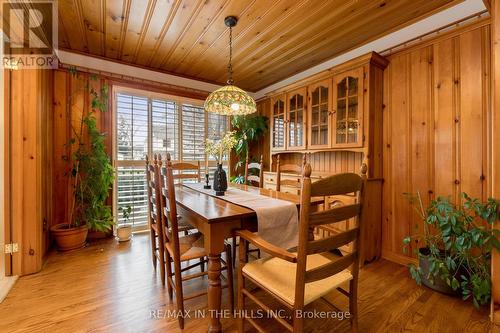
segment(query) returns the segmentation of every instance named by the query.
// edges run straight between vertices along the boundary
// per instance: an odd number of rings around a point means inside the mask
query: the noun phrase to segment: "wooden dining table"
[[[205,248],[208,254],[208,310],[210,318],[208,332],[221,332],[221,280],[220,276],[221,264],[221,254],[224,250],[225,240],[233,235],[233,231],[239,229],[246,229],[257,232],[257,216],[254,210],[227,201],[222,197],[218,197],[201,192],[181,184],[176,186],[176,197],[178,214],[184,217],[205,236]],[[231,183],[229,186],[245,191],[250,191],[272,198],[284,200],[294,203],[299,207],[301,199],[299,195]]]

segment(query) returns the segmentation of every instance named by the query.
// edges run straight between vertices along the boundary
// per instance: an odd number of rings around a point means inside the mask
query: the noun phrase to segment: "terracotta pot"
[[[59,251],[66,251],[78,249],[84,247],[85,245],[88,232],[88,229],[86,225],[75,227],[69,228],[67,223],[63,223],[52,226],[50,230],[52,234],[55,239],[57,247]]]

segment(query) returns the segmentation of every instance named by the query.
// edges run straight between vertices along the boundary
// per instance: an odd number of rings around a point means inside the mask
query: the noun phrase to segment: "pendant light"
[[[229,53],[228,76],[227,85],[216,90],[209,95],[205,101],[204,105],[204,109],[208,112],[231,116],[232,115],[244,115],[256,112],[256,104],[253,98],[243,90],[233,85],[232,54],[232,29],[236,24],[238,19],[234,16],[227,16],[224,21],[226,26],[229,27]]]

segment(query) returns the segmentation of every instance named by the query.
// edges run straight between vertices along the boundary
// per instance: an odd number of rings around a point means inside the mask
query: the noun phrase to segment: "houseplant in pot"
[[[71,152],[70,157],[65,156],[61,157],[68,163],[68,170],[67,175],[70,179],[72,193],[67,222],[51,226],[51,232],[56,242],[58,249],[63,251],[76,249],[84,246],[89,229],[104,232],[110,230],[113,224],[113,218],[110,207],[106,203],[114,178],[114,170],[107,155],[105,143],[106,134],[101,132],[97,126],[97,120],[95,116],[96,112],[107,112],[108,90],[106,84],[99,90],[92,89],[88,83],[83,89],[90,98],[90,110],[86,112],[80,112],[77,121],[71,121],[71,137],[66,146]],[[75,107],[70,96],[67,109],[71,112]],[[75,70],[69,71],[75,78],[79,79],[79,73]],[[89,80],[97,80],[97,76],[90,76]]]
[[[459,205],[453,204],[448,198],[442,197],[431,201],[428,207],[424,208],[419,192],[414,196],[409,194],[410,202],[416,210],[423,221],[423,232],[407,237],[403,240],[406,249],[414,240],[416,245],[414,249],[419,259],[419,266],[411,264],[409,268],[411,276],[419,284],[423,284],[439,291],[452,294],[457,293],[461,294],[464,300],[471,298],[476,307],[489,303],[491,295],[491,257],[492,251],[500,251],[500,231],[492,228],[493,224],[500,219],[500,200],[490,198],[484,203],[469,197],[466,193],[462,193],[462,199]]]
[[[264,136],[268,128],[268,118],[260,115],[246,115],[244,116],[233,116],[231,120],[231,124],[234,131],[234,135],[236,140],[235,153],[238,159],[234,167],[234,171],[236,172],[240,171],[237,176],[231,177],[231,182],[242,184],[245,182],[244,175],[240,172],[243,168],[243,174],[246,160],[258,162],[250,156],[250,145],[256,142]]]
[[[205,144],[205,150],[207,154],[215,158],[217,162],[217,168],[214,174],[214,179],[213,188],[218,196],[222,196],[227,189],[228,186],[227,181],[227,176],[225,171],[222,167],[222,163],[224,156],[227,156],[231,150],[236,144],[236,139],[233,132],[229,131],[219,140],[214,140],[207,137]]]
[[[119,242],[123,242],[128,241],[131,239],[132,231],[132,226],[129,222],[130,215],[131,215],[132,208],[131,206],[127,206],[125,207],[119,207],[119,210],[122,214],[123,219],[123,223],[119,225],[116,229],[117,232],[116,235]]]

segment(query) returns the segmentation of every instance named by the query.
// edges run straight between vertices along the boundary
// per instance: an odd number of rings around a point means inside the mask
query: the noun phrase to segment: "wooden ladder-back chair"
[[[173,176],[173,180],[182,182],[185,180],[193,180],[197,182],[201,182],[201,176],[200,161],[198,161],[197,164],[182,162],[172,163]],[[179,223],[178,228],[179,232],[184,232],[185,235],[188,235],[189,231],[196,229],[185,220],[178,217]],[[186,171],[191,171],[187,173],[183,173]]]
[[[195,164],[191,163],[183,162],[172,163],[172,170],[177,171],[172,174],[174,179],[181,182],[185,180],[193,180],[197,182],[201,182],[201,175],[200,160]],[[183,173],[187,171],[189,173]]]
[[[158,187],[160,179],[160,175],[157,154],[154,155],[153,163],[151,163],[149,158],[146,154],[146,173],[148,196],[147,198],[148,202],[148,219],[150,231],[153,266],[156,271],[157,265],[157,259],[160,263],[160,272],[162,283],[165,284],[165,276],[164,243],[163,230],[161,216],[160,193]]]
[[[238,310],[244,310],[245,297],[250,299],[265,310],[270,310],[266,305],[245,288],[245,280],[249,280],[275,298],[292,313],[292,324],[281,317],[275,319],[288,330],[296,333],[304,331],[304,317],[296,315],[308,304],[326,295],[336,289],[349,298],[349,307],[352,332],[357,332],[357,291],[359,264],[358,253],[359,222],[361,221],[362,205],[365,178],[353,173],[337,174],[311,184],[311,168],[308,163],[304,168],[301,196],[298,249],[296,253],[289,252],[265,241],[257,235],[248,231],[238,231],[241,241],[250,243],[271,255],[271,259],[262,259],[247,263],[245,253],[240,246],[239,259],[240,263],[238,273]],[[310,197],[346,194],[356,193],[359,200],[354,204],[312,213]],[[309,241],[308,232],[311,227],[343,221],[354,217],[358,222],[354,228],[327,238]],[[354,251],[344,256],[337,256],[330,252],[352,241]],[[267,331],[253,319],[239,317],[238,322],[239,332],[243,332],[245,319],[261,332]],[[349,281],[349,291],[344,290],[340,286]]]
[[[204,264],[208,262],[207,255],[204,245],[204,236],[199,232],[179,237],[179,226],[175,193],[175,188],[173,170],[172,164],[170,160],[170,154],[167,153],[166,166],[161,168],[162,162],[160,157],[159,163],[161,171],[160,183],[162,196],[161,203],[162,207],[162,221],[164,226],[164,239],[167,279],[167,288],[169,296],[172,297],[175,291],[178,313],[184,313],[184,301],[193,298],[207,294],[206,290],[187,296],[183,295],[183,282],[209,274],[204,269]],[[231,256],[231,247],[226,244],[226,260],[221,259],[223,266],[221,270],[227,270],[227,277],[221,275],[221,277],[228,282],[222,288],[229,288],[229,294],[231,311],[233,311],[234,306],[232,261]],[[184,272],[195,268],[200,266],[200,272],[192,273],[188,275],[181,275]],[[194,264],[181,268],[181,264],[190,260],[200,260]],[[180,315],[178,318],[180,328],[183,329],[184,325],[184,318]]]
[[[260,156],[260,160],[258,163],[256,162],[249,163],[249,159],[247,155],[245,165],[245,184],[249,184],[261,188],[263,187],[263,155]],[[250,174],[250,170],[258,170],[258,175],[252,175]]]
[[[277,157],[276,180],[276,191],[282,191],[282,186],[286,186],[294,188],[300,190],[301,186],[300,181],[289,179],[282,179],[282,173],[291,173],[301,175],[306,164],[306,156],[304,153],[302,165],[288,164],[281,164],[279,154]]]

